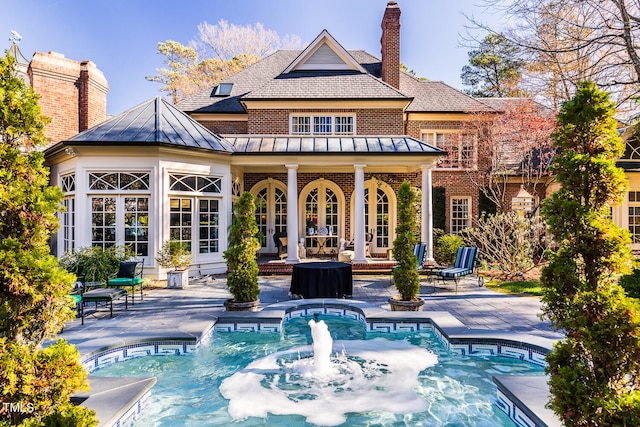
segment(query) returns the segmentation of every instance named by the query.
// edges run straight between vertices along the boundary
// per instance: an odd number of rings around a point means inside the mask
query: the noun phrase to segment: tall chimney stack
[[[400,87],[400,17],[401,11],[396,1],[389,1],[386,7],[381,24],[382,30],[381,45],[382,67],[382,80],[397,89]]]

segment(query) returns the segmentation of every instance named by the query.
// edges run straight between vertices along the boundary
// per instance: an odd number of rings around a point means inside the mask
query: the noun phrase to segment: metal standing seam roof
[[[224,138],[234,147],[236,153],[241,154],[336,154],[347,153],[370,154],[412,154],[433,155],[437,156],[447,154],[443,150],[419,140],[408,136],[387,136],[383,137],[371,136],[333,136],[321,137],[282,135],[229,135]]]
[[[233,147],[225,140],[213,133],[162,98],[158,96],[123,113],[69,138],[65,143],[141,145],[154,145],[159,144],[189,148],[195,148],[221,152],[233,152]]]

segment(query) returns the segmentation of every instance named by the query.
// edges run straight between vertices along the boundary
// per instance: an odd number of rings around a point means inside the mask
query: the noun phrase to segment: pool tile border
[[[81,362],[91,372],[113,363],[150,355],[183,355],[193,353],[211,333],[249,332],[258,333],[282,333],[282,323],[294,318],[313,316],[339,316],[362,322],[368,332],[380,333],[415,332],[432,331],[441,343],[449,350],[461,355],[498,356],[518,359],[540,366],[546,366],[545,356],[553,346],[553,340],[528,335],[503,332],[469,329],[448,312],[389,312],[371,304],[353,300],[296,300],[273,304],[258,312],[221,312],[210,329],[206,330],[196,339],[157,339],[129,344],[94,352]],[[526,414],[530,410],[522,407],[523,403],[510,398],[510,394],[498,385],[497,407],[520,427],[546,427],[532,421]],[[138,416],[143,406],[140,402],[136,402],[137,411],[126,413],[127,417]]]

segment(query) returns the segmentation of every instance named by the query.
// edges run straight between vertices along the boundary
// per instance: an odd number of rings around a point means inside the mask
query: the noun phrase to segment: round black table
[[[293,265],[291,284],[290,291],[292,295],[307,298],[346,298],[351,297],[353,290],[352,269],[350,263],[334,262],[312,262],[310,263],[302,263]]]

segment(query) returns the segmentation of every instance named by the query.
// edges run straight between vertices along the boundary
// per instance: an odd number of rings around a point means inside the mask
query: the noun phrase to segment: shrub
[[[230,231],[228,248],[223,255],[227,262],[229,272],[227,278],[227,285],[234,298],[234,302],[252,302],[257,300],[259,294],[258,277],[259,271],[257,263],[257,252],[260,248],[259,233],[255,217],[255,204],[253,194],[245,191],[234,205],[234,209]]]
[[[544,238],[545,234],[545,225],[537,218],[523,217],[512,211],[493,215],[482,215],[474,222],[474,227],[465,230],[465,239],[478,248],[487,266],[491,269],[500,271],[504,277],[511,278],[520,276],[535,267],[545,255],[546,246]]]
[[[176,271],[182,271],[188,269],[191,265],[193,257],[184,243],[168,240],[163,243],[161,250],[158,251],[156,260],[163,268],[170,268]]]
[[[629,297],[640,299],[640,263],[636,260],[634,264],[634,268],[631,274],[621,276],[619,283],[624,290],[626,295]]]
[[[136,254],[128,246],[110,246],[105,249],[95,246],[93,247],[82,247],[66,253],[60,259],[60,265],[66,270],[84,278],[88,282],[105,282],[109,279],[115,277],[118,271],[120,261],[125,261],[135,257]]]
[[[445,265],[452,265],[455,261],[458,248],[464,245],[464,240],[461,235],[453,234],[444,234],[437,239],[434,251],[434,257],[438,264]]]

